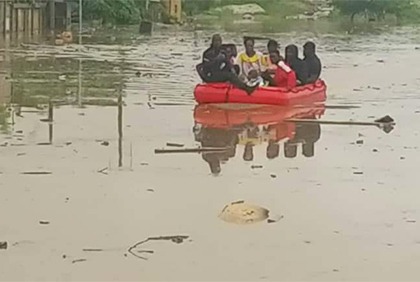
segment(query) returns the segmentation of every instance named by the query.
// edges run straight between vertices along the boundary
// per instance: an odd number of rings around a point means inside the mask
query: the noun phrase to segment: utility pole
[[[82,45],[82,23],[83,13],[83,9],[82,4],[83,6],[83,0],[79,0],[79,45]]]
[[[50,7],[49,5],[50,11],[49,10],[50,16],[50,30],[51,32],[55,32],[55,27],[56,15],[55,4],[55,0],[50,0],[49,3]]]

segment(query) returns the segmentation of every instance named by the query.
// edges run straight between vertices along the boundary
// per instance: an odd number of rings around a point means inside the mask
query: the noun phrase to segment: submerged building
[[[40,34],[47,30],[60,31],[69,30],[71,25],[71,11],[74,0],[34,0],[30,2],[22,0],[0,0],[0,33],[5,34],[23,33],[34,34]]]

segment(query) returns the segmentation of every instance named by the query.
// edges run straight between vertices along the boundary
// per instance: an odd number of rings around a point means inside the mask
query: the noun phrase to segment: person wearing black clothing
[[[255,89],[255,87],[249,87],[243,82],[239,78],[235,73],[234,67],[231,61],[226,52],[222,50],[222,39],[220,35],[216,34],[217,35],[213,35],[212,40],[211,46],[203,54],[203,60],[201,64],[197,65],[197,71],[199,75],[203,81],[208,83],[213,82],[229,82],[240,89],[244,90],[250,95]]]
[[[298,81],[298,85],[303,85],[307,83],[308,77],[308,70],[306,65],[298,56],[298,47],[295,45],[288,45],[285,50],[286,58],[286,62],[289,67],[296,73],[296,76]]]
[[[320,76],[322,68],[321,62],[317,55],[316,54],[316,46],[314,42],[309,41],[303,46],[304,50],[304,60],[303,60],[307,67],[308,71],[308,76],[307,83],[313,83],[320,78]]]

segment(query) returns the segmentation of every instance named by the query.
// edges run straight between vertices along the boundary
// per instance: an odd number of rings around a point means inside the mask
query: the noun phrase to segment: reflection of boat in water
[[[326,91],[327,87],[324,81],[318,79],[315,83],[297,87],[290,90],[279,87],[260,87],[255,90],[252,95],[248,95],[245,91],[232,87],[232,85],[227,83],[205,83],[197,85],[194,91],[194,96],[197,102],[201,104],[210,103],[232,103],[255,104],[281,105],[285,106],[295,104],[293,105],[309,102],[318,102],[325,101],[326,97]]]
[[[297,155],[298,147],[301,146],[304,157],[314,157],[315,145],[321,135],[320,125],[315,123],[309,124],[298,124],[286,121],[286,119],[296,118],[317,119],[324,114],[326,108],[322,105],[316,105],[297,107],[282,107],[270,105],[255,105],[208,104],[196,106],[194,113],[195,125],[194,129],[196,141],[201,143],[202,147],[230,148],[224,152],[210,153],[203,153],[203,158],[210,166],[212,173],[221,173],[221,163],[226,162],[235,156],[238,146],[243,146],[243,161],[254,161],[254,147],[267,143],[266,155],[267,159],[277,159],[280,155],[280,143],[284,142],[284,157],[294,159]]]

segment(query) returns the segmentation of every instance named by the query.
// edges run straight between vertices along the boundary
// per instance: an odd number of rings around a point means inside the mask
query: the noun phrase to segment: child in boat
[[[265,84],[264,79],[259,75],[257,70],[254,69],[250,70],[250,71],[248,75],[249,77],[247,84],[249,87],[260,86],[264,86]]]

